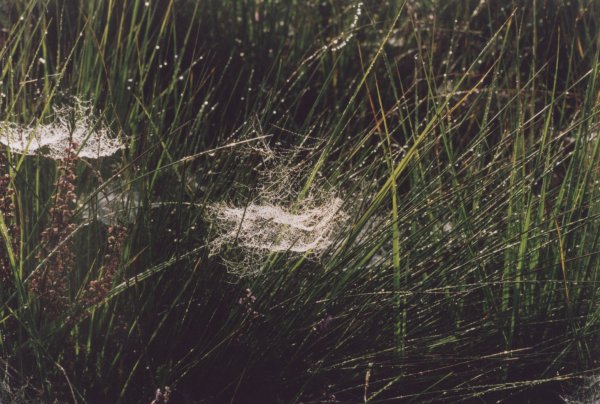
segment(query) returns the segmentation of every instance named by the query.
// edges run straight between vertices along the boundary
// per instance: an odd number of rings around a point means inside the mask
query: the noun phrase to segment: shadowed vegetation
[[[600,186],[600,8],[595,0],[547,1],[383,1],[325,0],[119,1],[9,0],[0,4],[0,300],[0,352],[7,381],[0,389],[1,401],[120,402],[453,402],[466,401],[559,402],[599,368]],[[104,140],[110,153],[94,152]]]

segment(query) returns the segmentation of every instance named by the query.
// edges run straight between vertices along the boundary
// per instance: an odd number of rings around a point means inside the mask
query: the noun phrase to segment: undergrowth
[[[599,376],[600,131],[600,10],[593,0],[549,1],[382,1],[326,0],[121,1],[7,0],[0,5],[0,282],[0,353],[5,373],[0,389],[1,401],[118,402],[457,402],[461,401],[554,402],[582,399],[576,389]]]

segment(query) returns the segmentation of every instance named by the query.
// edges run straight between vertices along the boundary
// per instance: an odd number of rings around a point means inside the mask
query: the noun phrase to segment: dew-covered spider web
[[[244,205],[222,202],[210,205],[208,209],[210,219],[217,233],[210,243],[210,255],[219,255],[226,263],[230,271],[243,275],[250,275],[259,272],[266,257],[273,253],[303,254],[311,258],[319,258],[335,243],[347,218],[342,201],[334,190],[328,188],[323,182],[312,185],[304,197],[299,199],[299,187],[303,171],[303,164],[292,166],[289,158],[274,153],[267,145],[251,149],[263,158],[259,175],[261,179],[254,198],[248,203]]]
[[[567,404],[583,404],[600,403],[600,375],[592,375],[594,376],[589,376],[583,379],[583,382],[579,389],[574,393],[566,397],[563,397],[564,402]]]
[[[14,153],[30,155],[39,154],[55,159],[62,159],[67,157],[70,141],[78,145],[77,156],[85,158],[98,158],[112,155],[125,146],[113,135],[107,125],[94,115],[91,103],[75,99],[73,105],[68,107],[55,107],[51,122],[47,123],[36,122],[30,125],[23,125],[18,123],[6,121],[0,121],[0,143],[6,146]]]

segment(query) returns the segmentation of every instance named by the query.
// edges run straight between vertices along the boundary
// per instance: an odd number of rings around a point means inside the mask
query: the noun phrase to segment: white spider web
[[[53,119],[50,123],[39,123],[29,126],[7,121],[0,121],[0,143],[6,146],[14,153],[29,155],[41,154],[53,159],[62,159],[66,157],[70,142],[75,142],[78,146],[77,156],[85,158],[98,158],[112,155],[125,146],[120,141],[114,137],[109,128],[95,116],[90,103],[75,99],[74,105],[70,107],[55,108]]]
[[[210,255],[220,255],[230,271],[242,275],[252,275],[260,272],[266,258],[273,253],[303,254],[312,258],[317,258],[327,251],[335,242],[343,226],[347,219],[347,215],[343,209],[343,201],[332,190],[327,190],[324,184],[316,182],[300,201],[297,192],[298,179],[303,171],[299,166],[291,167],[288,159],[277,155],[265,145],[252,150],[263,157],[263,168],[260,174],[261,184],[257,190],[257,196],[247,206],[237,206],[222,202],[208,206],[209,217],[216,231],[216,235],[210,243]],[[231,259],[225,250],[234,250],[235,259]]]

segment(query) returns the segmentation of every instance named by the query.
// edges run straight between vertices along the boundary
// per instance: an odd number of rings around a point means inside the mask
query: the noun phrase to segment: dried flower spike
[[[73,218],[76,195],[74,182],[76,178],[74,170],[76,161],[75,151],[79,145],[74,142],[70,142],[68,147],[65,151],[65,157],[62,161],[59,170],[59,176],[55,184],[56,188],[52,206],[49,211],[50,215],[50,222],[47,228],[41,233],[41,249],[37,255],[38,260],[46,260],[44,267],[33,276],[29,287],[31,292],[37,295],[43,312],[51,318],[55,317],[67,310],[70,304],[69,286],[69,276],[75,265],[75,256],[72,249],[72,241],[69,237],[75,229]]]
[[[9,239],[9,242],[0,237],[0,282],[7,282],[11,277],[11,265],[8,245],[13,253],[13,257],[16,258],[15,254],[18,248],[20,235],[19,227],[16,222],[16,209],[14,201],[14,191],[10,184],[10,174],[8,173],[7,166],[8,163],[4,154],[0,152],[0,212],[7,227]]]
[[[80,301],[84,308],[89,307],[102,301],[107,295],[111,287],[119,267],[122,250],[127,233],[127,229],[122,226],[112,226],[108,228],[108,236],[107,240],[108,246],[108,252],[105,257],[106,263],[102,274],[99,279],[91,281],[83,296]]]

